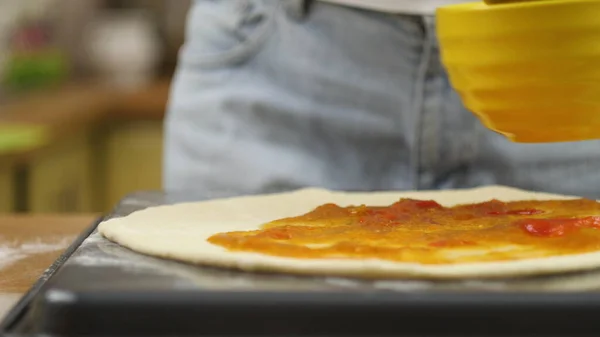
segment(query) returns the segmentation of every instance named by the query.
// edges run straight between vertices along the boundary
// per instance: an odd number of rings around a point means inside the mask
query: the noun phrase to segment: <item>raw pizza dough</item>
[[[264,223],[280,218],[301,215],[325,203],[335,203],[341,206],[365,204],[373,206],[390,204],[401,198],[432,199],[445,206],[486,201],[495,198],[502,201],[564,199],[570,199],[575,197],[525,191],[501,186],[489,186],[474,189],[408,192],[381,192],[359,193],[337,192],[313,188],[286,193],[232,198],[193,203],[186,203],[148,208],[124,217],[107,220],[99,225],[100,233],[111,240],[140,253],[197,264],[238,269],[249,271],[274,271],[283,273],[370,278],[417,278],[440,279],[506,277],[549,274],[586,270],[600,267],[600,252],[500,262],[466,263],[447,265],[431,265],[395,262],[376,259],[358,260],[333,258],[327,259],[308,259],[281,257],[245,252],[233,252],[205,241],[211,235],[221,232],[254,230]]]

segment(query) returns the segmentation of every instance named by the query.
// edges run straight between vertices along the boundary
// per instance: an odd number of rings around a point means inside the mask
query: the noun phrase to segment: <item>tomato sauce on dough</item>
[[[354,259],[379,259],[410,263],[433,264],[504,261],[600,251],[600,203],[589,199],[503,202],[496,200],[481,203],[444,207],[432,200],[402,199],[390,206],[353,206],[343,207],[333,204],[324,204],[303,215],[281,219],[263,225],[261,229],[250,231],[221,233],[211,236],[207,241],[231,250],[266,254],[276,256],[310,259],[329,258]]]

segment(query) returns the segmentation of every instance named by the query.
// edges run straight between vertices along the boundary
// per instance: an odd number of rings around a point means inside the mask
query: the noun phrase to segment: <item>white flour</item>
[[[156,272],[160,271],[160,262],[155,258],[124,250],[120,247],[106,239],[99,232],[94,232],[81,243],[77,253],[70,257],[68,263],[89,267],[121,267],[126,270],[134,272],[138,271],[151,270]]]
[[[106,239],[99,233],[98,232],[94,232],[89,236],[81,243],[80,247],[95,246],[101,243],[104,243],[109,244],[110,242]]]
[[[74,239],[74,237],[71,236],[67,237],[57,237],[42,241],[39,237],[37,240],[20,243],[14,241],[12,242],[5,241],[0,239],[0,270],[1,270],[13,264],[18,261],[31,255],[52,252],[58,250],[65,249]]]

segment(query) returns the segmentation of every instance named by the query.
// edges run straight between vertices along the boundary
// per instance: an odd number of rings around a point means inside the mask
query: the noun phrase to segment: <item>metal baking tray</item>
[[[531,277],[522,279],[478,280],[443,282],[407,280],[364,280],[334,277],[315,277],[243,272],[192,265],[141,255],[106,240],[95,231],[99,219],[44,273],[40,279],[12,310],[0,326],[0,334],[19,336],[41,335],[52,336],[171,336],[175,335],[252,336],[260,335],[329,336],[513,336],[600,336],[600,271],[585,272],[551,277]],[[184,201],[206,199],[187,195],[168,195],[158,192],[139,192],[126,197],[106,218],[123,216],[146,207]]]

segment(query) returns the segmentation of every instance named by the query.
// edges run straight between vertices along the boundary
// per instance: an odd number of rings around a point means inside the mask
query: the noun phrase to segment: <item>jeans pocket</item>
[[[185,66],[217,67],[221,65],[227,65],[243,63],[256,53],[264,43],[274,24],[274,14],[279,2],[267,0],[197,0],[191,5],[186,28],[186,41],[180,52],[180,62]]]

